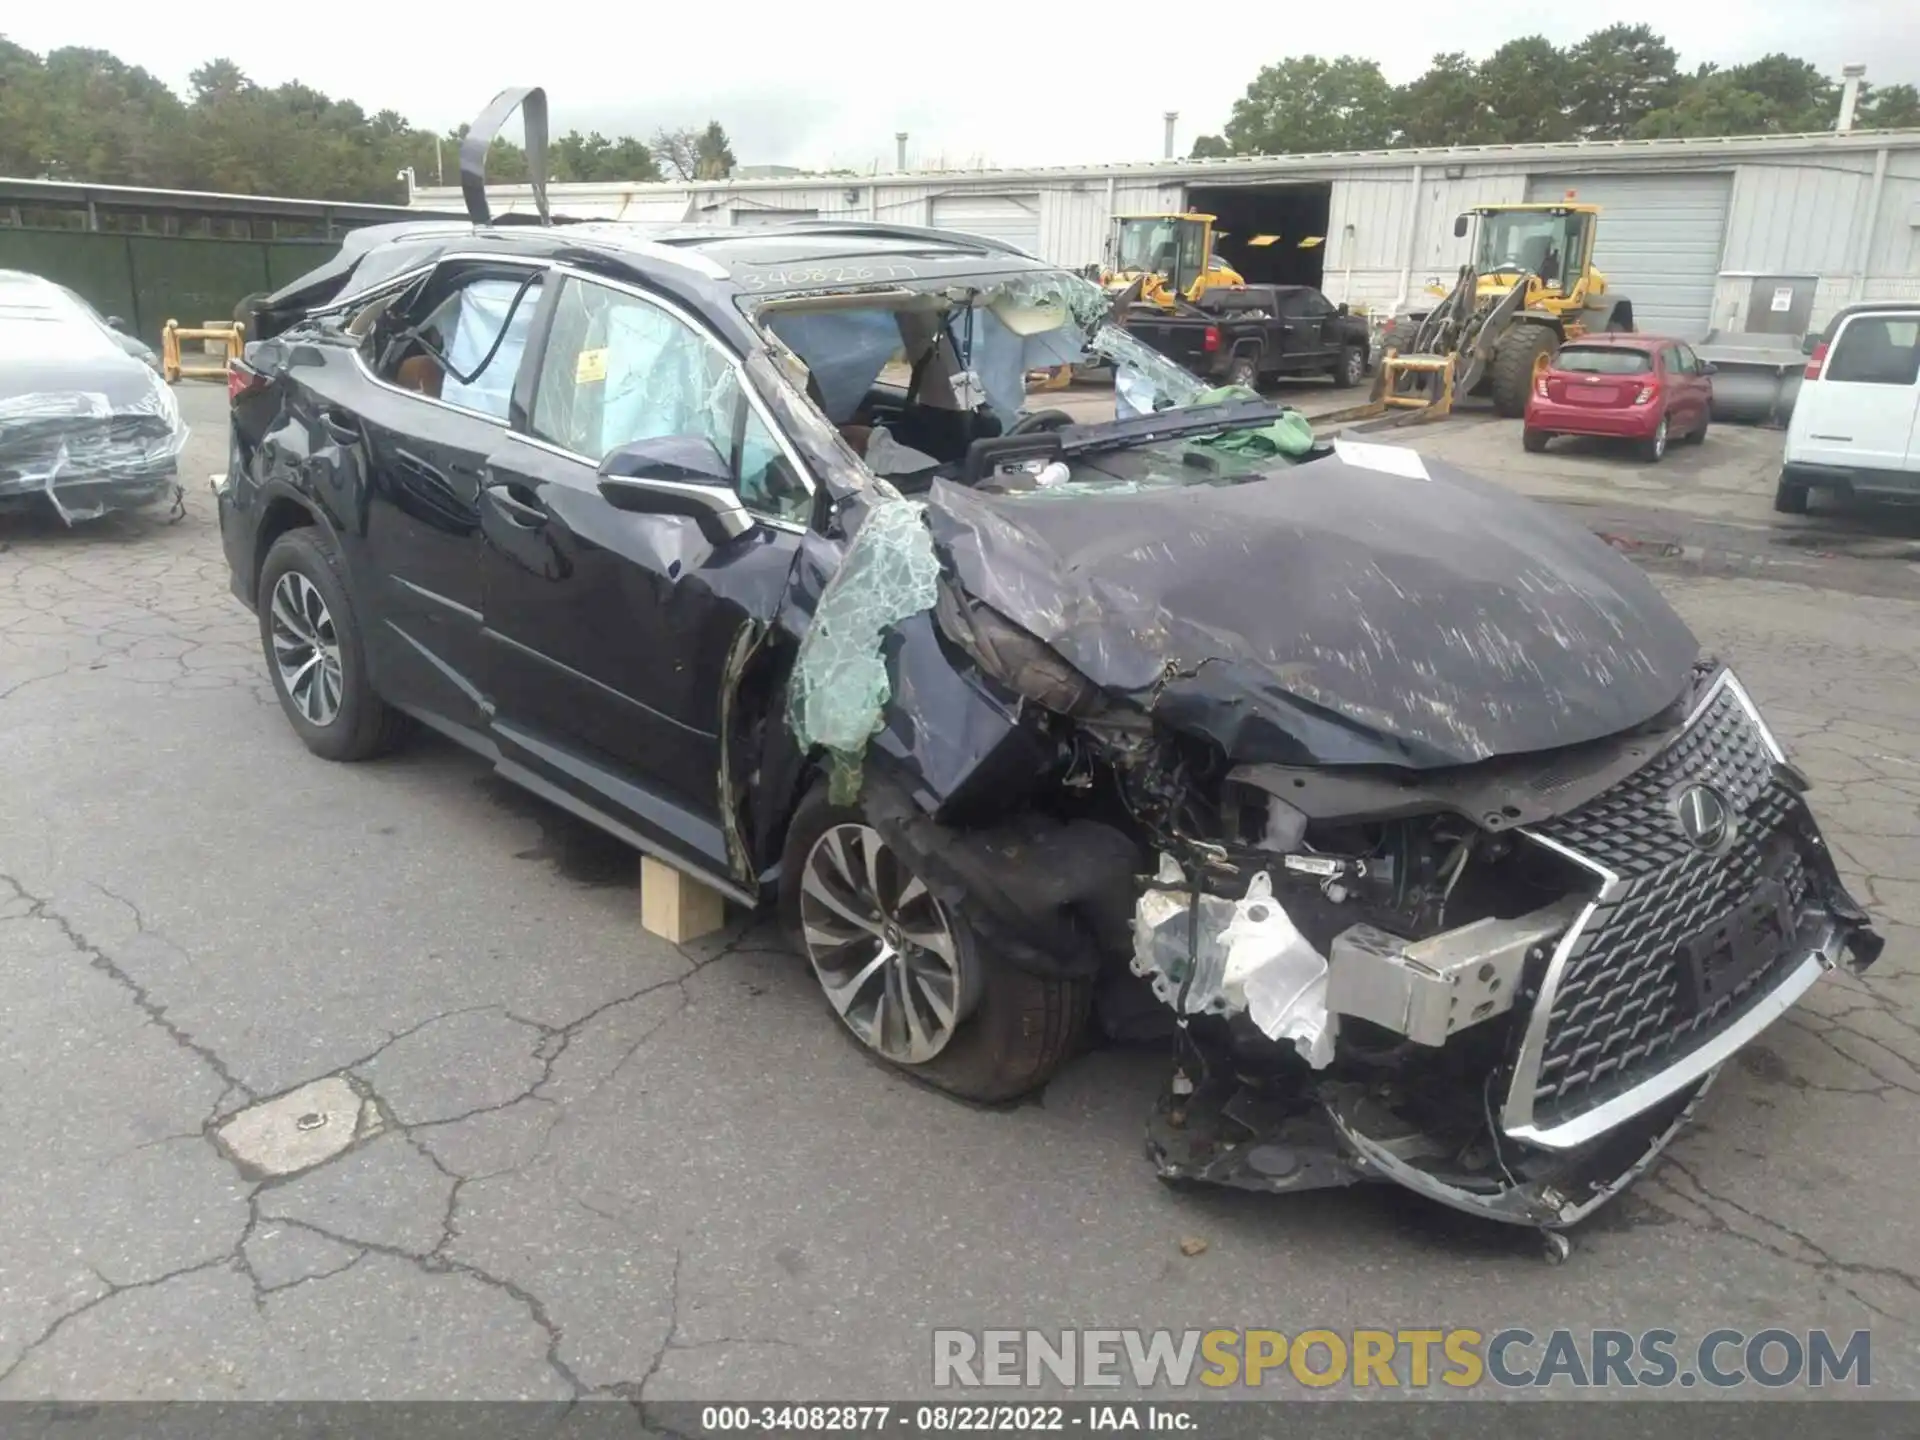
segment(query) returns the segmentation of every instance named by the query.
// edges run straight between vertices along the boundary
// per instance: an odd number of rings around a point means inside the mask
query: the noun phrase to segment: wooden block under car
[[[725,899],[720,893],[651,856],[640,857],[642,928],[674,943],[690,941],[720,929],[725,922]]]

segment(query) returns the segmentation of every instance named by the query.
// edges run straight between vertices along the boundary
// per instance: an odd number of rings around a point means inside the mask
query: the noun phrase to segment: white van
[[[1774,506],[1780,513],[1804,514],[1811,489],[1826,489],[1867,498],[1920,500],[1920,302],[1870,302],[1846,308],[1833,318],[1822,337],[1810,337],[1811,354],[1792,414]]]

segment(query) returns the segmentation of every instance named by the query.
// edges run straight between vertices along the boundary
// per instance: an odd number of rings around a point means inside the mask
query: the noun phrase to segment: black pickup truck
[[[1172,313],[1148,304],[1131,307],[1126,327],[1143,342],[1200,375],[1223,382],[1255,386],[1263,377],[1328,373],[1340,387],[1358,385],[1370,367],[1369,332],[1366,321],[1329,302],[1319,290],[1308,286],[1249,285],[1209,289],[1198,302]]]

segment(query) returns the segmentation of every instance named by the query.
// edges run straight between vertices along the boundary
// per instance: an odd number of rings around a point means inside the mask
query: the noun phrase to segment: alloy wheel
[[[910,873],[871,826],[844,822],[826,829],[807,854],[800,887],[801,930],[809,961],[835,1012],[863,1043],[891,1062],[907,1065],[925,1064],[944,1049],[972,1004],[968,974],[945,910],[920,879]]]
[[[324,728],[338,716],[343,693],[343,674],[340,645],[334,622],[320,592],[304,574],[290,570],[279,577],[272,592],[269,621],[273,657],[284,692],[298,713],[310,724]]]
[[[1345,386],[1350,387],[1358,384],[1363,370],[1363,361],[1359,351],[1350,348],[1343,357],[1343,382]]]
[[[1652,438],[1652,450],[1653,458],[1657,460],[1663,457],[1667,447],[1668,435],[1668,420],[1663,416],[1658,423]]]

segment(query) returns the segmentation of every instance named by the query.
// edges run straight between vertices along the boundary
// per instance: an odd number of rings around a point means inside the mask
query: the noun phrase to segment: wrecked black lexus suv
[[[1837,963],[1871,964],[1882,943],[1842,886],[1793,768],[1736,677],[1713,662],[1635,566],[1559,515],[1400,447],[1318,443],[1300,418],[1243,390],[1211,390],[1129,336],[1098,287],[992,239],[856,222],[725,230],[569,222],[489,217],[479,164],[511,92],[467,142],[472,221],[362,230],[336,260],[264,302],[233,386],[232,451],[219,511],[235,592],[257,612],[268,668],[288,719],[314,753],[346,761],[378,753],[415,719],[481,754],[505,776],[749,906],[776,905],[842,1024],[875,1053],[957,1096],[1002,1101],[1045,1082],[1096,1014],[1110,1035],[1165,1035],[1173,1070],[1147,1139],[1161,1176],[1277,1191],[1389,1178],[1460,1209],[1557,1233],[1630,1183],[1684,1120],[1719,1066]],[[1028,407],[1026,377],[1079,361],[1115,370],[1111,417]]]

